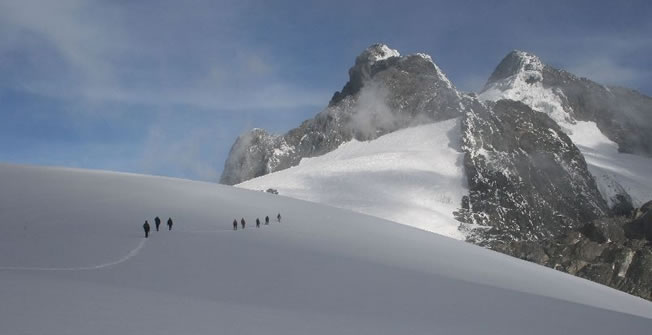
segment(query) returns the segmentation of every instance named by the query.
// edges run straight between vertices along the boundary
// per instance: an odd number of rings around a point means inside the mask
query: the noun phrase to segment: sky
[[[344,86],[355,57],[372,43],[384,43],[404,54],[419,52],[428,53],[460,90],[479,91],[499,61],[513,48],[534,53],[546,63],[605,84],[629,87],[652,96],[652,1],[336,1],[295,1],[115,0],[111,1],[73,0],[0,0],[0,162],[101,169],[212,181],[218,180],[230,148],[238,135],[256,126],[281,134],[324,109],[333,93]]]

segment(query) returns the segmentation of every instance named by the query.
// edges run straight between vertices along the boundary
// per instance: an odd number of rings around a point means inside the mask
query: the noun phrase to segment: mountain
[[[652,303],[591,282],[466,243],[369,216],[281,196],[212,184],[169,178],[87,170],[18,166],[0,164],[0,289],[2,333],[13,334],[319,334],[430,334],[435,333],[458,334],[484,333],[521,334],[525,328],[529,334],[611,334],[625,330],[644,334],[652,325]],[[148,239],[143,238],[142,222],[155,216],[174,218],[173,231],[153,231]],[[256,229],[252,224],[256,217],[273,216],[280,211],[284,220]],[[231,220],[242,217],[248,221],[245,230],[232,231]]]
[[[649,240],[641,234],[625,234],[631,224],[634,209],[652,199],[652,158],[648,156],[646,130],[652,123],[646,121],[652,109],[649,98],[626,89],[606,87],[546,65],[535,55],[518,51],[509,53],[492,74],[483,92],[467,94],[457,91],[429,55],[419,54],[404,56],[384,45],[373,45],[358,56],[349,72],[349,81],[331,100],[323,112],[284,135],[270,135],[258,128],[236,140],[222,177],[244,188],[279,192],[283,195],[345,208],[460,239],[588,278],[652,300],[652,283],[647,280],[652,274],[645,266],[652,258]],[[590,231],[606,225],[624,237],[610,241],[596,240]],[[622,273],[623,264],[635,265]],[[298,149],[297,140],[306,148]]]
[[[479,99],[494,101],[505,99],[521,101],[533,109],[549,115],[572,140],[583,154],[603,196],[611,207],[621,212],[627,212],[633,206],[639,206],[652,198],[652,179],[650,175],[652,139],[652,98],[628,89],[604,86],[583,78],[577,77],[565,71],[546,65],[536,56],[522,51],[513,51],[502,60],[490,77],[484,89],[479,95]]]
[[[363,51],[356,59],[354,65],[349,71],[349,80],[341,91],[336,92],[326,108],[312,119],[306,121],[296,128],[283,135],[271,135],[261,129],[255,129],[239,137],[234,144],[226,161],[220,183],[231,185],[253,178],[295,166],[304,158],[322,155],[353,139],[369,140],[404,127],[449,119],[460,116],[460,109],[464,107],[464,99],[428,55],[420,54],[404,56],[384,45],[376,44]]]
[[[652,299],[652,257],[651,238],[643,233],[652,227],[652,218],[643,214],[634,214],[634,207],[639,207],[638,212],[647,214],[652,194],[652,160],[649,156],[652,145],[652,99],[632,90],[615,87],[607,87],[544,64],[537,56],[521,51],[513,51],[504,58],[490,77],[479,98],[504,104],[507,99],[519,101],[554,120],[564,134],[555,131],[557,136],[567,135],[579,150],[607,206],[590,206],[595,210],[586,212],[586,196],[599,205],[599,199],[588,189],[575,194],[562,191],[575,183],[548,181],[559,203],[548,208],[554,211],[570,206],[581,212],[581,217],[566,229],[541,239],[523,239],[506,235],[504,230],[491,234],[479,234],[471,238],[496,250],[602,283],[648,299]],[[539,144],[534,147],[548,155],[560,156],[547,146]],[[547,226],[537,223],[525,231],[536,233]],[[545,136],[546,127],[539,127],[538,141]],[[474,215],[484,215],[484,209],[473,209]],[[567,221],[568,213],[562,213],[557,219]],[[495,203],[495,197],[487,196],[488,203]],[[513,215],[520,211],[508,210],[505,215]],[[543,177],[547,174],[539,172],[534,176]],[[530,138],[534,130],[520,140]],[[526,215],[520,222],[526,222],[530,216]],[[470,183],[471,196],[475,185]],[[489,178],[489,183],[501,179]],[[529,196],[529,192],[516,193]],[[498,220],[504,224],[510,220]],[[562,150],[567,154],[573,150]],[[518,178],[528,174],[520,173]],[[547,222],[554,221],[549,217]]]
[[[349,71],[349,80],[341,91],[335,93],[327,108],[317,116],[284,135],[273,136],[258,128],[238,138],[225,165],[222,181],[251,180],[241,183],[242,187],[264,190],[270,188],[280,190],[282,194],[356,210],[455,237],[490,239],[535,239],[551,237],[578,227],[610,212],[582,155],[575,145],[549,116],[525,104],[487,103],[475,96],[458,92],[428,55],[418,54],[400,57],[400,53],[384,45],[376,44],[362,51]],[[369,146],[369,154],[359,149],[355,159],[340,159],[339,146],[350,141],[370,141],[381,135],[408,128],[425,123],[437,123],[454,119],[461,123],[461,130],[450,134],[446,126],[433,128],[433,134],[417,136],[434,158],[448,166],[457,166],[456,175],[466,174],[467,183],[457,181],[453,186],[447,179],[436,177],[445,173],[432,161],[422,165],[432,178],[417,179],[411,176],[421,172],[414,170],[411,158],[403,159],[400,153],[410,153],[425,147],[413,141],[412,135],[397,135]],[[374,156],[375,147],[385,148],[384,155],[394,151],[393,160]],[[490,236],[475,229],[479,226],[492,227]],[[431,200],[445,193],[440,190],[450,190],[443,200],[449,204]],[[381,175],[374,171],[382,165],[382,171],[393,171],[391,175]],[[371,165],[357,162],[363,157],[367,161],[384,162]],[[451,232],[450,226],[460,226],[459,221],[466,223],[456,232]],[[464,194],[470,202],[464,212],[462,205]],[[448,148],[458,151],[456,155],[441,154]],[[506,65],[500,65],[496,73],[503,73]],[[296,169],[271,174],[298,165]],[[305,160],[320,155],[318,160]],[[521,137],[527,133],[527,142]]]
[[[492,74],[480,95],[483,99],[496,100],[506,98],[523,101],[537,110],[545,110],[554,119],[572,131],[577,121],[587,121],[595,123],[598,130],[617,145],[620,152],[652,156],[652,99],[633,90],[619,87],[608,87],[545,64],[535,55],[521,51],[511,51],[500,63]]]

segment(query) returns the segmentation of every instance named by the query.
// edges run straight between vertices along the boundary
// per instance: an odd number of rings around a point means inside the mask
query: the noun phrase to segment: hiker
[[[269,225],[269,216],[266,216],[265,219],[265,225]]]
[[[155,223],[156,231],[159,231],[159,227],[161,223],[161,221],[159,217],[157,216],[155,219]]]
[[[281,220],[281,215],[279,212],[277,216],[277,220],[280,224]]]
[[[173,222],[171,218],[169,218],[167,222],[167,223],[169,230],[170,231],[171,231],[173,224]]]
[[[259,228],[260,228],[260,221],[258,217],[256,220],[256,227]]]
[[[144,224],[143,223],[143,228],[145,232],[145,238],[148,238],[149,233],[150,229],[150,226],[147,220],[146,220]]]
[[[235,218],[233,221],[233,230],[236,231],[237,231],[237,224],[238,226],[237,221]]]
[[[243,229],[245,229],[245,222],[244,218],[241,218],[241,222],[240,220],[242,228]]]

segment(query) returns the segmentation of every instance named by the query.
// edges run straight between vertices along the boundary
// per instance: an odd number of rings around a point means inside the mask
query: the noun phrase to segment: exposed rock
[[[583,156],[570,139],[550,117],[543,113],[537,112],[521,102],[502,100],[494,104],[474,105],[468,109],[462,120],[464,163],[470,190],[470,217],[467,222],[493,227],[482,234],[481,240],[502,240],[506,241],[533,240],[554,237],[609,213],[606,203],[600,194],[592,176],[588,171]]]
[[[652,201],[645,204],[635,212],[635,219],[627,224],[625,226],[625,231],[628,237],[632,238],[641,239],[647,239],[648,241],[652,241]]]
[[[618,217],[616,218],[604,218],[598,219],[582,227],[580,232],[593,241],[599,243],[603,243],[612,242],[621,243],[626,240],[625,232],[623,228],[626,219],[622,217]]]
[[[642,235],[625,235],[626,228],[652,211],[642,209],[645,214],[634,220],[622,217],[610,218],[601,218],[585,225],[578,230],[558,237],[545,240],[533,241],[512,241],[491,244],[492,249],[526,260],[530,261],[585,278],[647,299],[652,301],[652,243]]]
[[[652,201],[649,201],[644,204],[639,208],[634,211],[634,219],[637,219],[642,216],[646,213],[652,210]]]

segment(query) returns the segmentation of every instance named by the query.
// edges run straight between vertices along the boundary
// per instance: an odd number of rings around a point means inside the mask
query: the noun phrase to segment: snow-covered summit
[[[490,77],[484,89],[478,96],[482,100],[497,101],[501,99],[508,99],[523,102],[536,110],[547,114],[569,133],[575,120],[572,116],[572,109],[564,103],[565,96],[560,92],[543,85],[543,73],[544,65],[538,57],[529,53],[515,50],[509,53],[501,62]]]
[[[512,77],[530,82],[537,81],[542,79],[542,73],[544,65],[540,58],[534,54],[518,50],[513,50],[502,60],[490,77],[487,84],[488,85],[500,80],[510,79]]]
[[[391,48],[384,44],[378,43],[372,45],[365,50],[359,57],[368,61],[372,63],[383,60],[393,57],[401,57],[400,53],[396,50]]]

